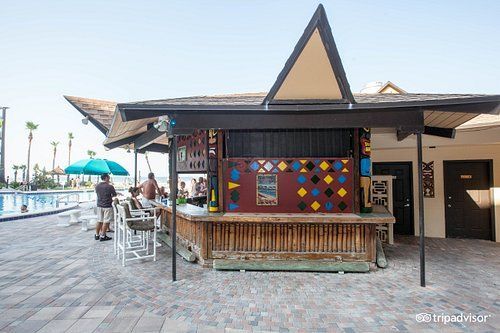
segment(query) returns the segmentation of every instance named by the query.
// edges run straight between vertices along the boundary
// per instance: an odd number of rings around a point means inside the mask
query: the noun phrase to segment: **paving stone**
[[[149,315],[143,315],[138,321],[134,327],[132,332],[149,332],[156,331],[156,332],[160,331],[163,325],[163,323],[165,319],[163,316]]]
[[[94,318],[90,319],[80,319],[76,320],[74,324],[65,332],[69,333],[74,333],[93,332],[99,325],[102,321],[101,319],[97,319]]]
[[[38,329],[37,333],[60,333],[65,332],[78,320],[76,319],[66,319],[64,320],[52,320],[50,321],[44,326],[39,330]]]
[[[27,319],[32,320],[50,320],[52,319],[62,312],[65,308],[63,307],[48,307],[50,306],[42,308],[36,313]]]

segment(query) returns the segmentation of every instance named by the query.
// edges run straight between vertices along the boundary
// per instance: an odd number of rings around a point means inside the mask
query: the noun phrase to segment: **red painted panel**
[[[231,158],[224,160],[224,180],[225,212],[234,212],[285,213],[289,212],[306,213],[353,213],[353,162],[351,158],[318,158],[294,159],[272,158],[259,159]],[[257,176],[263,174],[277,174],[277,205],[257,205]]]

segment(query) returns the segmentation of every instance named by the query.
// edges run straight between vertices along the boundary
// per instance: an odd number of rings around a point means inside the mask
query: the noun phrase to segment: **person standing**
[[[155,200],[157,194],[162,197],[162,194],[158,185],[157,181],[156,181],[154,173],[150,172],[148,175],[148,180],[147,180],[138,186],[143,196],[142,201],[142,205],[144,208],[148,208],[153,206],[151,202]]]
[[[113,239],[105,234],[108,229],[109,229],[109,225],[113,219],[113,213],[112,204],[113,198],[117,196],[114,186],[110,184],[110,177],[107,173],[100,176],[102,181],[95,187],[95,189],[97,196],[97,222],[96,227],[95,240],[105,241]]]

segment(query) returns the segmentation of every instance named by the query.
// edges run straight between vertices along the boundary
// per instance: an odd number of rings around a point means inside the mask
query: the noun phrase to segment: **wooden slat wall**
[[[259,253],[263,252],[307,254],[307,253],[326,254],[363,254],[367,259],[371,258],[373,226],[361,224],[288,224],[266,223],[212,223],[212,252],[219,252]]]
[[[210,263],[212,259],[257,259],[264,258],[280,260],[295,259],[327,260],[360,261],[373,262],[375,258],[375,224],[304,223],[208,222],[192,221],[178,216],[177,223],[177,230],[178,242],[193,252],[201,263]],[[167,224],[169,230],[171,217],[168,213]]]

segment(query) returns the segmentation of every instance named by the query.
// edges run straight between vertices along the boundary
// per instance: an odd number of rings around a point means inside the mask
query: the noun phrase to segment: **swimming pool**
[[[74,203],[78,197],[79,202],[91,201],[96,199],[96,195],[94,191],[80,192],[70,192],[67,191],[63,192],[39,193],[0,193],[0,216],[15,214],[19,214],[22,205],[27,205],[29,213],[35,213],[41,211],[45,211],[58,208],[58,200],[71,194],[72,196],[68,199]],[[63,208],[67,203],[63,202],[59,204],[59,208]]]

